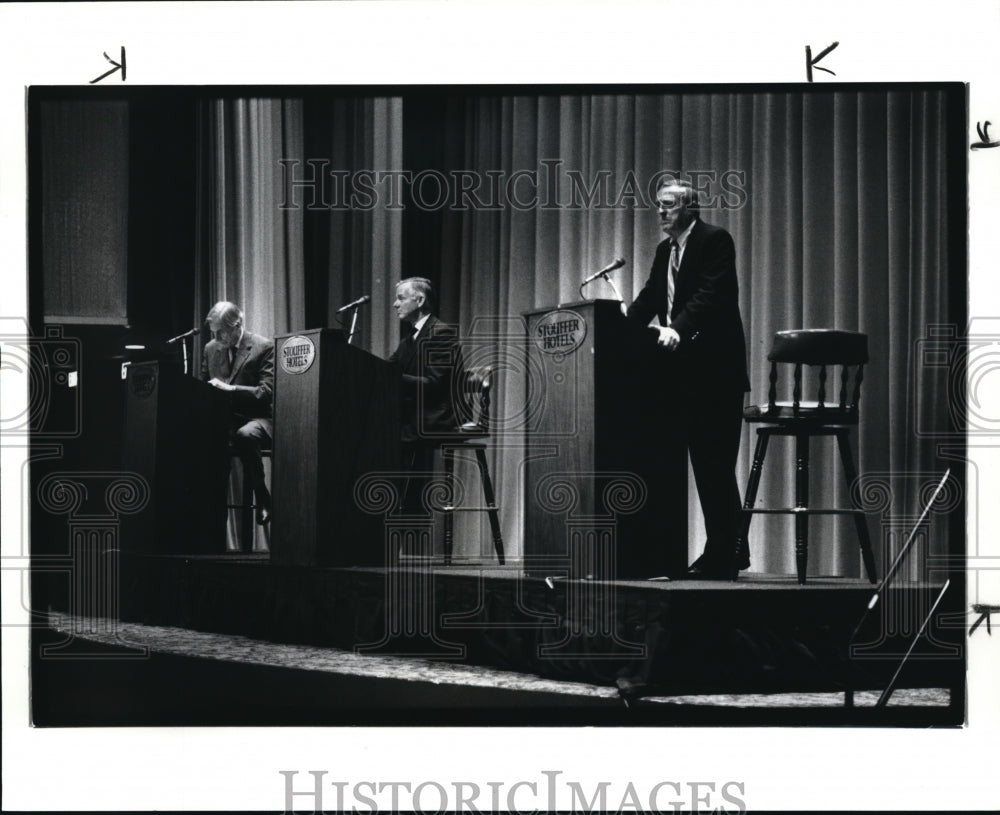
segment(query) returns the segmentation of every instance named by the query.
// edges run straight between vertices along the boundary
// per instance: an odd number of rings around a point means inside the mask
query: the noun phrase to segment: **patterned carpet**
[[[275,643],[238,636],[194,631],[182,628],[142,625],[98,618],[74,618],[61,614],[51,614],[49,624],[53,630],[87,641],[124,649],[123,656],[140,658],[148,652],[262,666],[323,672],[356,677],[366,677],[478,688],[558,694],[595,699],[616,699],[618,688],[584,683],[548,680],[533,675],[425,658],[361,655],[335,648]],[[805,708],[838,707],[844,704],[843,694],[835,693],[787,693],[783,694],[697,695],[646,698],[645,702],[665,705],[710,706],[745,708]],[[891,707],[947,707],[951,701],[948,689],[897,689],[889,703]],[[858,692],[855,697],[856,707],[872,707],[878,698],[877,692]]]

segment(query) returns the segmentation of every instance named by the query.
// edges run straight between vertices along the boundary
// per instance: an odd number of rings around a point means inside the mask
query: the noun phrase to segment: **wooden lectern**
[[[355,497],[355,485],[360,476],[383,471],[390,479],[400,466],[399,390],[400,374],[395,366],[349,344],[340,330],[316,329],[276,337],[271,551],[272,561],[283,564],[348,566],[385,565],[387,544],[384,515],[366,512]]]
[[[122,514],[120,529],[122,550],[134,553],[176,554],[219,554],[224,551],[227,495],[229,395],[184,373],[175,363],[143,362],[127,367],[125,419],[123,446],[123,470],[141,475],[148,487],[148,501],[136,514]]]
[[[618,301],[597,300],[526,312],[528,331],[528,452],[525,467],[525,569],[532,574],[568,573],[570,577],[635,579],[683,575],[687,567],[687,456],[672,407],[682,395],[669,392],[664,371],[670,364],[667,350],[657,347],[651,331],[635,328],[623,315]]]

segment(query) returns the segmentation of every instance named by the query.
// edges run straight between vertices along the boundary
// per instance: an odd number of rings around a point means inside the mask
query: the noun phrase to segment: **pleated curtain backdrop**
[[[326,280],[326,295],[322,302],[323,311],[311,314],[307,322],[314,327],[340,325],[336,310],[363,294],[372,295],[371,305],[360,310],[353,343],[381,357],[388,356],[398,343],[398,322],[390,309],[401,264],[402,230],[402,211],[382,206],[306,211],[307,223],[317,241],[326,245],[326,262],[311,254],[308,275],[314,287]],[[331,100],[311,100],[307,109],[307,158],[320,159],[339,172],[356,172],[373,170],[396,171],[402,169],[402,101],[398,96]],[[344,329],[351,326],[346,314]]]
[[[196,277],[198,281],[194,320],[200,324],[212,303],[225,299],[241,305],[248,329],[269,337],[298,330],[337,324],[334,313],[348,292],[375,289],[373,319],[361,321],[355,343],[385,357],[393,341],[396,322],[386,317],[392,296],[386,289],[383,277],[399,264],[400,216],[397,211],[342,212],[308,209],[309,201],[290,193],[289,178],[299,179],[310,172],[306,159],[327,160],[333,167],[357,169],[373,166],[392,168],[400,165],[400,99],[331,100],[307,116],[303,99],[275,98],[229,98],[204,100],[199,104],[199,144]],[[236,548],[237,520],[229,524],[229,548]],[[316,118],[326,125],[320,129],[308,127]]]
[[[282,185],[280,158],[302,152],[301,100],[277,99],[236,99],[212,100],[201,105],[199,126],[202,154],[199,170],[199,261],[197,271],[200,295],[195,305],[195,320],[199,323],[215,301],[228,300],[243,307],[248,328],[267,337],[301,325],[305,313],[302,210],[280,208]]]
[[[868,333],[871,357],[862,391],[860,431],[856,444],[860,471],[892,492],[893,502],[868,518],[877,548],[888,513],[915,518],[923,498],[912,476],[940,474],[947,465],[915,431],[912,406],[922,404],[924,427],[936,426],[948,408],[946,395],[924,392],[914,345],[930,325],[948,321],[948,276],[965,272],[948,266],[946,123],[949,113],[943,92],[873,92],[486,98],[468,101],[466,163],[474,169],[539,169],[553,158],[591,182],[610,170],[610,203],[627,190],[630,170],[647,198],[646,181],[664,170],[698,172],[719,206],[704,209],[704,220],[726,227],[734,236],[754,400],[766,400],[769,366],[766,357],[776,330],[829,327]],[[620,285],[628,302],[644,284],[660,234],[655,209],[636,207],[626,195],[619,206],[465,212],[461,263],[446,279],[463,288],[461,321],[465,326],[481,314],[512,314],[578,299],[577,286],[584,276],[621,254],[632,262]],[[819,515],[812,524],[811,573],[860,576],[860,559],[852,521]],[[750,536],[755,570],[794,572],[791,519],[758,515]],[[843,473],[832,442],[813,442],[813,501],[829,506],[850,504]],[[779,442],[771,445],[758,505],[793,506],[793,450]],[[691,555],[702,548],[703,528],[692,480],[688,501]],[[509,457],[501,469],[504,495],[517,495],[516,461]],[[743,490],[754,442],[748,429],[737,469]],[[504,409],[514,414],[524,404],[524,391],[508,381]],[[614,291],[598,280],[586,295],[612,297]],[[937,552],[945,549],[944,535],[936,535]]]
[[[520,203],[448,212],[440,231],[441,252],[429,274],[441,283],[443,317],[459,324],[477,358],[498,363],[499,451],[492,462],[501,503],[504,537],[512,558],[523,553],[520,467],[525,437],[518,421],[527,397],[517,355],[506,352],[521,329],[521,312],[578,300],[581,279],[621,254],[629,263],[615,278],[627,302],[642,288],[661,236],[648,185],[662,171],[695,172],[715,205],[703,209],[703,220],[726,227],[734,237],[754,401],[766,399],[770,341],[779,329],[828,327],[868,333],[872,360],[866,372],[856,446],[861,474],[884,480],[894,502],[868,518],[878,550],[884,513],[914,513],[919,496],[906,479],[944,470],[932,444],[917,435],[915,405],[926,428],[947,411],[947,398],[929,389],[915,358],[916,341],[950,316],[948,276],[965,274],[948,254],[948,187],[965,168],[947,166],[948,97],[940,90],[604,95],[454,96],[442,121],[447,166],[480,174],[536,172],[538,200],[531,201],[532,179],[522,177],[514,187]],[[317,141],[328,143],[331,168],[393,170],[403,165],[403,109],[413,98],[339,100],[331,95],[329,118],[317,120],[299,100],[221,100],[207,104],[201,137],[204,149],[200,320],[209,301],[223,296],[244,303],[250,325],[265,333],[301,328],[309,317],[332,325],[335,306],[360,292],[372,292],[372,308],[357,343],[384,357],[398,336],[388,308],[405,249],[399,211],[378,206],[358,212],[279,211],[281,157],[315,158]],[[862,568],[851,522],[819,517],[812,522],[811,573],[859,576]],[[782,519],[757,516],[750,536],[755,570],[794,572],[793,527]],[[833,447],[817,440],[812,463],[814,496],[826,504],[850,501]],[[792,450],[776,442],[769,452],[759,503],[791,505]],[[489,556],[479,518],[468,518],[456,537],[457,555]],[[692,555],[702,548],[702,523],[692,482],[689,498]],[[747,430],[737,468],[743,490],[754,442]],[[546,180],[557,176],[563,204],[577,194],[579,206],[553,205]],[[589,297],[612,297],[611,287],[599,280],[584,293]],[[325,294],[325,315],[312,303],[316,291]]]

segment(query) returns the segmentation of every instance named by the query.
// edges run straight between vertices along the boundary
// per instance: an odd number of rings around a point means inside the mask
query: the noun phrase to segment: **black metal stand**
[[[946,580],[914,639],[899,665],[888,685],[882,693],[876,703],[876,708],[882,708],[886,706],[906,663],[920,639],[924,634],[937,608],[950,585],[950,580]]]

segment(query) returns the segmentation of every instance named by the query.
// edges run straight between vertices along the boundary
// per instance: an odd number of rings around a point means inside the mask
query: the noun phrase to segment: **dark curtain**
[[[280,158],[302,152],[301,101],[285,99],[234,99],[212,100],[199,106],[199,138],[202,150],[199,163],[198,252],[196,268],[200,284],[193,319],[199,323],[215,301],[229,300],[242,306],[249,329],[270,336],[304,324],[305,298],[303,263],[302,211],[279,208],[282,178]]]
[[[126,325],[128,318],[126,296],[127,292],[129,213],[129,107],[126,101],[57,99],[39,103],[37,119],[41,185],[34,190],[42,202],[40,240],[36,245],[40,252],[43,313],[46,321],[62,323],[100,323]]]
[[[398,168],[401,162],[400,103],[398,99],[317,99],[314,95],[305,100],[241,98],[204,101],[200,107],[199,130],[199,296],[195,305],[195,319],[201,321],[211,304],[222,299],[240,303],[253,330],[269,336],[302,329],[337,324],[335,310],[364,291],[373,294],[372,307],[359,326],[355,342],[380,355],[387,354],[394,339],[386,316],[393,294],[388,286],[400,264],[400,212],[377,209],[358,211],[336,207],[330,188],[313,198],[291,183],[333,171],[351,172],[369,167]]]
[[[396,342],[396,325],[388,316],[394,280],[415,273],[433,278],[442,290],[442,317],[458,324],[473,348],[492,343],[492,358],[501,361],[522,330],[520,313],[577,299],[582,276],[622,254],[630,263],[616,279],[627,301],[643,286],[660,233],[650,204],[651,181],[662,171],[686,172],[703,190],[705,220],[728,228],[735,240],[754,401],[767,397],[767,352],[776,330],[831,327],[867,332],[872,359],[865,376],[857,448],[860,471],[894,497],[869,504],[876,546],[885,532],[880,519],[915,512],[920,491],[908,482],[944,470],[933,445],[914,426],[933,427],[947,410],[947,395],[929,388],[914,350],[931,325],[963,319],[964,248],[964,166],[947,160],[956,140],[947,123],[955,117],[946,90],[893,90],[505,96],[414,93],[403,99],[223,100],[203,106],[201,296],[196,315],[221,296],[244,304],[251,325],[267,334],[332,322],[336,304],[370,290],[374,301],[359,344],[385,356]],[[418,207],[410,198],[405,213],[379,205],[359,211],[280,209],[281,159],[325,158],[337,169],[406,168],[520,176],[512,190],[519,203],[494,208]],[[524,439],[515,421],[499,433],[493,462],[508,549],[514,558],[523,552],[519,471]],[[841,518],[814,521],[811,573],[861,575],[853,528]],[[793,572],[792,527],[780,519],[757,517],[750,536],[755,570]],[[816,441],[813,456],[814,500],[844,504],[850,500],[833,448]],[[791,451],[775,443],[761,487],[761,503],[791,505]],[[512,363],[498,381],[498,418],[516,417],[525,403],[523,378]],[[468,517],[455,540],[467,556],[489,556],[488,536],[477,534],[480,519]],[[702,524],[693,486],[689,502],[692,554],[701,549]],[[753,441],[747,432],[739,464],[741,486],[745,482]],[[585,293],[593,298],[613,295],[600,281]]]
[[[311,304],[307,303],[307,324],[312,327],[335,326],[350,329],[349,315],[337,316],[338,308],[366,293],[373,297],[370,306],[360,309],[353,342],[383,357],[394,349],[397,338],[389,307],[394,296],[393,284],[398,278],[401,262],[402,210],[372,206],[368,197],[345,182],[338,191],[332,183],[326,194],[328,206],[305,210],[306,244],[314,250],[307,255],[306,278],[316,296]],[[402,104],[399,98],[356,97],[335,99],[312,97],[306,100],[304,126],[306,137],[304,157],[317,162],[317,170],[337,171],[343,179],[374,170],[393,171],[402,167]]]

